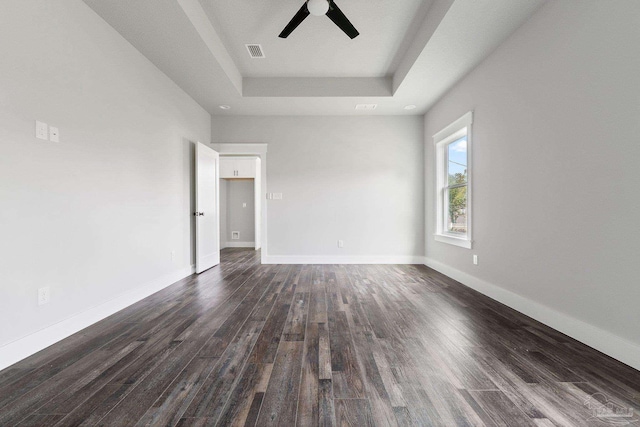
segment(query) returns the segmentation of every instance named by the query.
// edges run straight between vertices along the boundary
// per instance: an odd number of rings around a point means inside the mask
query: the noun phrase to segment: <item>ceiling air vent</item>
[[[355,108],[357,110],[374,110],[377,108],[377,104],[357,104]]]
[[[255,59],[258,58],[265,58],[265,55],[260,44],[247,44],[245,45],[249,53],[250,57]]]

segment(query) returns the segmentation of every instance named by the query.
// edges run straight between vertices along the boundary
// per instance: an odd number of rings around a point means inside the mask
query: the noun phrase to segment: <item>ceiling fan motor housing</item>
[[[329,0],[308,0],[307,6],[309,13],[315,16],[323,16],[328,12],[329,8]]]

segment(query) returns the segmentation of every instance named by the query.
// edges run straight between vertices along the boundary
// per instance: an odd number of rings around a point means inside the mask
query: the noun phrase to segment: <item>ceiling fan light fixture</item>
[[[320,16],[326,16],[350,38],[355,39],[359,34],[357,30],[336,4],[334,0],[307,0],[285,27],[279,35],[280,38],[287,38],[309,15]]]
[[[322,16],[326,14],[329,10],[329,2],[326,0],[309,0],[307,4],[307,8],[310,14],[316,16]]]

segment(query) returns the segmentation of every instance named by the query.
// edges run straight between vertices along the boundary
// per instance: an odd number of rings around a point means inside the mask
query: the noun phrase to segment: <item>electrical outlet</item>
[[[478,255],[475,255],[474,253],[473,258],[473,263],[474,265],[478,265]]]
[[[50,301],[50,288],[48,285],[47,287],[43,287],[38,289],[38,305],[44,305],[49,303]]]
[[[276,200],[282,200],[283,198],[283,194],[281,193],[273,193],[273,199]]]
[[[232,231],[232,240],[239,240],[240,238],[240,232],[238,231]]]
[[[338,240],[338,248],[344,248],[344,241],[342,240]]]
[[[45,122],[36,121],[35,130],[35,134],[36,138],[44,140],[48,140],[49,138],[48,130],[48,126]]]
[[[247,202],[243,203],[243,208],[246,208],[247,207],[247,203],[245,203]]]
[[[171,251],[171,261],[174,261],[175,259],[175,251]]]

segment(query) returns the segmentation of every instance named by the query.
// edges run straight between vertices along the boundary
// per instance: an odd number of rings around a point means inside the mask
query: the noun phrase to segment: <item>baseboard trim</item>
[[[611,357],[640,371],[640,345],[602,329],[527,298],[432,259],[426,258],[425,265],[499,302],[573,338]]]
[[[226,242],[224,243],[224,247],[235,248],[255,248],[255,242],[245,242],[234,241],[230,242]]]
[[[22,360],[115,313],[159,291],[184,278],[189,276],[195,272],[195,266],[190,266],[170,273],[157,278],[101,304],[88,309],[50,326],[0,347],[0,371]]]
[[[308,255],[267,255],[263,261],[263,264],[425,264],[425,258],[421,256],[366,255],[362,256]]]

